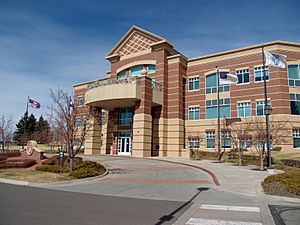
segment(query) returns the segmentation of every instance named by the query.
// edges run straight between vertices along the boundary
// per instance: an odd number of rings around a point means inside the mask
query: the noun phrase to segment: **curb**
[[[17,185],[24,186],[28,186],[29,184],[29,182],[27,181],[14,180],[12,179],[0,178],[0,182],[3,183]]]

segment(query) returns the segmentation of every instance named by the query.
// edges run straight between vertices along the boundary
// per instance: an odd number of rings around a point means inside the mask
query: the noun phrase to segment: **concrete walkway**
[[[193,160],[181,158],[173,158],[166,157],[162,158],[155,158],[157,159],[171,162],[182,163],[199,167],[203,168],[209,171],[214,174],[218,181],[220,186],[215,188],[222,189],[233,192],[243,194],[257,196],[261,196],[265,195],[261,186],[261,182],[262,183],[266,177],[271,174],[266,171],[259,171],[257,166],[249,165],[251,166],[236,166],[235,164],[227,163],[221,163],[209,160]]]

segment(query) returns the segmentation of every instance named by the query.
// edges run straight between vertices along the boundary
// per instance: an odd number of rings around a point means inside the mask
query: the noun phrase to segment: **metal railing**
[[[87,87],[88,89],[89,90],[102,86],[114,84],[140,84],[140,77],[134,76],[136,77],[131,77],[123,79],[119,79],[115,77],[112,77],[99,79],[91,83],[89,83]],[[162,91],[162,85],[157,83],[157,82],[152,81],[152,89],[160,91]]]
[[[118,79],[114,77],[109,77],[111,78],[103,78],[95,81],[89,84],[88,85],[88,90],[102,86],[114,84],[121,84],[125,83],[130,84],[140,84],[140,78],[138,77],[133,77],[122,79]]]

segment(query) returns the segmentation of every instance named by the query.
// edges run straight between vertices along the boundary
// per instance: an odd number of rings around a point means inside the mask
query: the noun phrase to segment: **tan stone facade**
[[[202,150],[216,151],[216,147],[207,149],[207,132],[217,132],[217,118],[210,118],[207,104],[214,101],[217,97],[217,93],[208,93],[207,77],[216,73],[216,65],[221,72],[236,74],[240,71],[249,71],[249,82],[231,85],[226,91],[220,93],[220,98],[230,100],[230,119],[239,117],[238,108],[239,103],[247,103],[251,108],[251,118],[257,117],[257,103],[264,100],[264,91],[263,82],[256,80],[255,75],[257,68],[262,67],[262,54],[260,45],[243,48],[192,59],[188,59],[177,51],[170,43],[163,38],[137,27],[133,26],[121,39],[106,57],[111,63],[111,71],[108,73],[109,77],[74,85],[75,95],[75,101],[82,95],[85,99],[85,104],[81,110],[83,114],[88,113],[88,107],[97,107],[104,111],[103,123],[97,118],[93,120],[94,125],[90,131],[90,135],[86,138],[85,147],[85,154],[100,154],[129,155],[141,157],[160,156],[189,157],[189,137],[201,136],[199,147]],[[268,94],[273,110],[271,119],[276,120],[284,119],[289,123],[288,142],[283,145],[283,149],[294,149],[293,142],[293,130],[299,130],[300,124],[300,115],[291,115],[290,93],[300,93],[300,87],[289,85],[288,69],[269,67],[269,78],[267,82]],[[300,65],[300,44],[278,41],[264,44],[264,49],[287,55],[287,64]],[[189,82],[192,78],[199,79],[199,88],[189,90]],[[199,109],[199,117],[191,119],[188,113],[194,108]]]

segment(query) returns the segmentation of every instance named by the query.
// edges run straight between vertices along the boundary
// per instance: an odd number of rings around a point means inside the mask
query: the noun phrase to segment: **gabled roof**
[[[150,45],[160,41],[165,41],[165,39],[161,37],[143,29],[134,25],[129,30],[112,49],[107,55],[107,57],[109,57],[116,54],[121,56],[122,55],[130,54],[135,52],[144,50],[151,47],[150,46]]]

